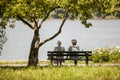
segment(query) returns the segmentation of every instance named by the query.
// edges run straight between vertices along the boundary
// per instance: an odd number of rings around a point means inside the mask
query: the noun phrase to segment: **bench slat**
[[[58,58],[53,58],[48,60],[73,60],[75,59],[67,58],[60,59]],[[81,58],[76,60],[86,60],[84,57],[83,59]],[[93,59],[89,59],[87,60],[91,60]]]
[[[92,51],[49,51],[46,53],[92,53]]]
[[[55,54],[47,54],[47,56],[86,56],[86,54],[75,54],[71,53],[70,55],[70,53],[66,54],[59,53],[61,54],[55,53],[57,54],[53,53]],[[88,56],[91,56],[93,54],[88,54]]]

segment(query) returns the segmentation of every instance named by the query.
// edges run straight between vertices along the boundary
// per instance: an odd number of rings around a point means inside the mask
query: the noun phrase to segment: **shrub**
[[[115,62],[120,62],[120,52],[119,51],[115,51],[111,53],[110,57],[110,61]]]
[[[97,63],[98,62],[102,63],[105,62],[120,62],[120,48],[118,47],[114,47],[112,48],[108,48],[102,49],[104,48],[99,49],[95,49],[93,52],[92,58],[93,62]]]

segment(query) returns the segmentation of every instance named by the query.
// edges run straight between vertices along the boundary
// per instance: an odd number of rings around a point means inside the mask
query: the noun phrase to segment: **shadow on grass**
[[[29,66],[31,67],[27,66],[0,66],[0,69],[6,69],[19,70],[31,69],[35,70],[33,69],[40,69],[49,68],[47,69],[53,68],[57,68],[70,67],[120,67],[120,64],[111,64],[113,65],[107,64],[96,64],[98,65],[93,65],[85,66],[81,66],[69,65],[65,65],[59,66],[55,65],[51,65],[39,66],[41,65],[35,66]]]
[[[56,68],[60,67],[58,68],[65,67],[67,66],[55,66],[49,65],[47,66],[29,66],[31,67],[27,66],[0,66],[1,69],[9,69],[18,70],[31,69],[37,69],[50,68]]]

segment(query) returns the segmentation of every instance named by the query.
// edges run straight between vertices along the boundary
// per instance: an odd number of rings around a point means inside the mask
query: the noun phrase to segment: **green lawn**
[[[119,66],[109,67],[111,66],[103,67],[94,67],[90,66],[86,67],[74,66],[64,66],[60,67],[54,66],[55,67],[51,66],[45,66],[47,67],[43,66],[45,67],[28,67],[30,68],[26,67],[0,67],[0,80],[120,80],[120,68]]]

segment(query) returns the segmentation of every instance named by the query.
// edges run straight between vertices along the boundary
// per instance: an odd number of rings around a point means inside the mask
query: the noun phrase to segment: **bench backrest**
[[[91,56],[92,55],[92,51],[73,51],[75,52],[71,51],[73,52],[67,51],[48,51],[48,54],[46,55],[51,56],[49,55],[56,56],[85,56],[86,55]]]

